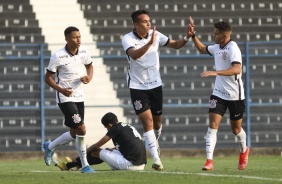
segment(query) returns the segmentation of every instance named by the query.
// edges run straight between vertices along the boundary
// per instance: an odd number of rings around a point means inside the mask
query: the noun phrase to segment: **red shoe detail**
[[[248,161],[248,157],[250,150],[247,146],[245,153],[244,151],[244,153],[240,153],[239,156],[239,161],[238,168],[239,170],[243,170],[247,167]]]
[[[210,171],[214,169],[213,166],[213,160],[209,159],[207,159],[205,164],[202,169],[204,171]]]

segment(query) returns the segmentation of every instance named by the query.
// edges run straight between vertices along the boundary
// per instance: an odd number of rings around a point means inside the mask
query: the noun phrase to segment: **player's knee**
[[[86,135],[86,129],[84,124],[81,125],[77,127],[76,127],[75,131],[77,135]]]
[[[233,134],[236,135],[240,133],[241,132],[241,128],[233,128],[232,131]]]

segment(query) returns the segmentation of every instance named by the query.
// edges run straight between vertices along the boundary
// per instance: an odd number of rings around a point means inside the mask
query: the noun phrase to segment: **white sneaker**
[[[158,160],[154,161],[154,163],[152,165],[152,167],[154,170],[161,171],[163,170],[163,166],[160,160]]]

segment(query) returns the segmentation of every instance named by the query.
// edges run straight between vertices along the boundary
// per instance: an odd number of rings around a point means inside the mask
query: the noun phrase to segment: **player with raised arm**
[[[156,30],[156,27],[151,27],[151,20],[149,16],[149,12],[145,10],[137,10],[132,13],[131,16],[133,23],[134,29],[130,32],[124,35],[122,39],[122,44],[125,51],[128,62],[127,83],[130,92],[132,104],[136,114],[142,123],[144,132],[143,136],[146,146],[149,150],[153,158],[152,168],[159,171],[163,170],[163,166],[159,154],[158,140],[161,134],[162,126],[163,101],[162,82],[159,69],[160,65],[158,50],[160,45],[176,49],[179,49],[187,43],[189,37],[188,32],[188,28],[184,37],[178,40],[173,40]]]
[[[214,23],[214,45],[205,46],[195,34],[193,18],[190,17],[190,25],[189,33],[195,45],[201,54],[208,54],[214,57],[215,66],[216,70],[212,71],[205,71],[201,73],[201,77],[215,77],[215,83],[213,91],[210,97],[209,118],[209,125],[206,136],[206,149],[207,159],[205,164],[201,170],[213,170],[213,155],[217,139],[217,132],[223,116],[228,108],[230,113],[230,121],[232,132],[238,139],[240,151],[239,157],[238,170],[244,170],[247,166],[249,153],[250,149],[246,145],[246,134],[242,126],[243,115],[245,110],[244,93],[244,89],[242,79],[242,59],[241,52],[237,44],[231,38],[232,29],[230,23],[226,21],[221,21]]]

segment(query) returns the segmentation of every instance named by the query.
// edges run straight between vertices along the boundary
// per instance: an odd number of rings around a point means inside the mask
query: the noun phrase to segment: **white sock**
[[[146,146],[144,147],[148,148],[154,160],[154,161],[159,160],[160,160],[157,150],[156,144],[156,140],[157,142],[155,134],[153,130],[149,130],[151,131],[145,132],[144,131],[143,135],[145,143]]]
[[[161,134],[162,128],[162,123],[160,127],[158,130],[154,130],[155,136],[156,134],[156,139],[158,140]]]
[[[217,140],[217,131],[219,130],[215,129],[211,129],[209,126],[208,129],[206,136],[206,149],[207,159],[211,159],[211,160],[213,159],[213,155],[215,147]]]
[[[235,136],[238,138],[239,143],[240,153],[244,153],[246,150],[246,134],[242,127],[241,128],[241,132]]]
[[[49,144],[48,148],[53,151],[55,149],[60,146],[65,145],[74,140],[75,140],[70,134],[69,130],[68,132],[66,132],[64,133]]]
[[[87,156],[86,156],[87,154],[86,149],[87,151],[86,145],[84,140],[85,136],[83,135],[76,135],[76,142],[75,140],[77,150],[78,152],[78,154],[80,158],[82,166],[82,168],[87,167],[85,166],[89,165],[87,160]]]

